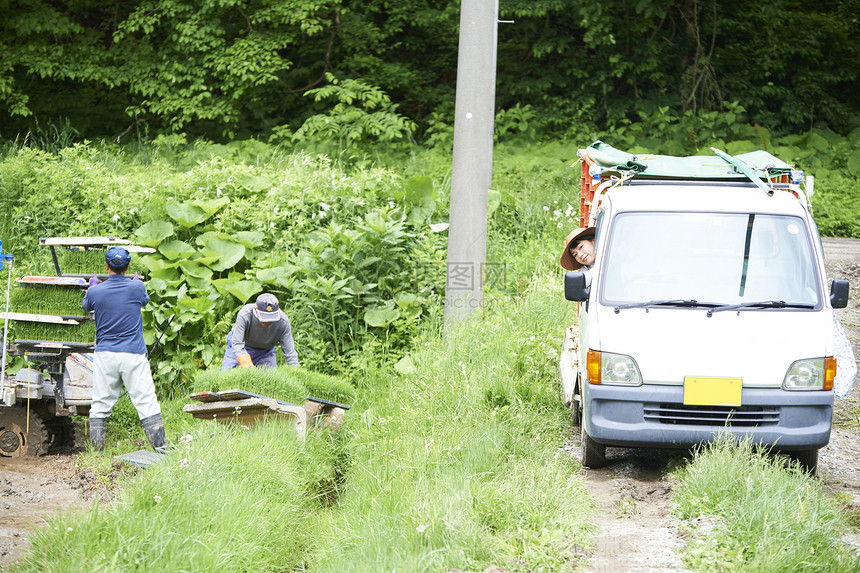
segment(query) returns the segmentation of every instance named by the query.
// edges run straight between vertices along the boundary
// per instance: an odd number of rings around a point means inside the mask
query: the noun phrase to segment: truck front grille
[[[753,406],[730,407],[710,406],[697,406],[678,404],[663,404],[645,404],[644,411],[644,419],[664,424],[687,425],[701,425],[724,426],[728,424],[735,426],[753,426],[776,425],[779,421],[779,409]]]

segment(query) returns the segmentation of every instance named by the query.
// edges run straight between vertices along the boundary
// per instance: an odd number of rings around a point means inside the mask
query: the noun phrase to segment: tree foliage
[[[269,136],[276,127],[283,134],[330,132],[343,139],[343,127],[331,118],[341,114],[354,115],[349,138],[408,133],[413,121],[418,135],[439,135],[441,127],[452,122],[457,63],[459,4],[441,0],[368,1],[328,0],[130,0],[121,3],[86,0],[0,0],[0,137],[31,131],[33,118],[55,120],[66,116],[84,136],[176,132],[214,137]],[[751,122],[786,131],[826,125],[845,134],[855,125],[860,106],[857,71],[860,66],[860,0],[775,0],[765,3],[706,0],[510,0],[500,5],[500,19],[515,22],[499,25],[496,100],[499,111],[516,110],[517,131],[565,133],[610,127],[658,113],[663,106],[673,114],[723,112],[728,101],[744,107]],[[390,99],[389,114],[374,118],[367,108],[354,109],[339,96],[358,85]],[[528,127],[524,127],[521,110],[529,110]]]

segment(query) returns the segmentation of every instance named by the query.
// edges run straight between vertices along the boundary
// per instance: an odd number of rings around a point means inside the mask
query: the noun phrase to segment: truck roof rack
[[[589,226],[592,208],[600,201],[600,193],[608,187],[627,183],[634,179],[638,182],[649,180],[659,180],[678,183],[696,183],[719,182],[723,184],[734,184],[749,185],[750,182],[770,195],[776,190],[788,191],[810,208],[808,198],[799,185],[805,180],[804,173],[763,150],[732,156],[711,147],[715,155],[687,156],[674,156],[647,154],[633,154],[621,151],[601,141],[597,141],[584,149],[578,150],[578,156],[583,163],[580,180],[580,227]]]

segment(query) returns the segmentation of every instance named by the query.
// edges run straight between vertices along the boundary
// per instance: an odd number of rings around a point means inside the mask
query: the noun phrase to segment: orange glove
[[[248,353],[244,353],[237,356],[237,360],[240,366],[244,368],[253,368],[254,366],[252,359]]]

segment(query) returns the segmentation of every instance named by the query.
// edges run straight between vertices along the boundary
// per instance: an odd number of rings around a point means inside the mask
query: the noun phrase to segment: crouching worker
[[[144,283],[139,280],[131,280],[125,276],[130,260],[130,253],[122,247],[112,246],[105,254],[108,276],[104,282],[90,286],[85,294],[82,305],[85,311],[95,313],[97,340],[94,351],[93,403],[90,409],[90,434],[93,447],[101,452],[104,448],[106,424],[124,384],[131,400],[137,411],[147,439],[154,448],[162,448],[165,444],[165,433],[159,404],[157,400],[144,340],[141,310],[149,301]]]
[[[277,298],[271,294],[265,293],[258,296],[255,303],[246,304],[238,311],[236,322],[227,336],[227,344],[222,365],[222,371],[230,369],[238,365],[242,367],[249,367],[277,368],[276,344],[280,346],[287,365],[299,366],[288,317],[280,310]]]

